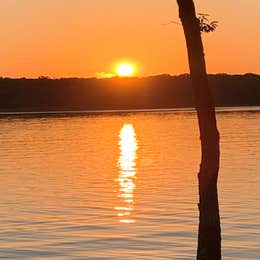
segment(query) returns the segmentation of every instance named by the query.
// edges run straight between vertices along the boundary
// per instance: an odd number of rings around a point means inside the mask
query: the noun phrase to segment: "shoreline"
[[[74,110],[40,111],[12,111],[0,112],[0,117],[12,117],[35,116],[65,116],[67,115],[72,116],[89,115],[120,114],[124,114],[147,113],[175,113],[173,112],[182,113],[194,113],[196,112],[195,108],[174,108],[170,109],[166,108],[167,109],[135,109],[123,110],[119,109],[117,110]],[[233,106],[235,107],[229,106],[231,107],[216,107],[216,113],[241,112],[260,112],[260,106]]]

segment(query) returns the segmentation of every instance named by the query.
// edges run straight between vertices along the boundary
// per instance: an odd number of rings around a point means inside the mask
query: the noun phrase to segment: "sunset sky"
[[[175,0],[124,0],[12,0],[5,0],[0,2],[1,45],[0,50],[0,76],[15,77],[37,77],[42,75],[53,77],[90,77],[113,72],[115,64],[124,60],[135,63],[137,67],[137,76],[141,76],[165,73],[176,74],[186,73],[188,70],[186,52],[183,34],[181,26],[176,24],[164,25],[172,20],[178,21],[178,8]],[[196,0],[197,12],[210,13],[212,18],[221,22],[217,31],[204,37],[204,41],[207,58],[208,69],[209,73],[244,73],[249,72],[260,73],[260,29],[260,21],[259,16],[260,0]]]

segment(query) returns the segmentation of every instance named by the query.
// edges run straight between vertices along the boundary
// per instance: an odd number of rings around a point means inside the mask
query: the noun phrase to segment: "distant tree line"
[[[161,75],[141,78],[118,78],[102,79],[90,78],[86,79],[76,78],[52,79],[45,77],[41,77],[37,79],[28,79],[24,78],[18,79],[0,78],[0,111],[4,112],[11,111],[51,111],[56,110],[60,111],[67,110],[132,109],[151,109],[174,108],[194,107],[190,76],[187,74],[175,76],[165,74]],[[209,75],[209,82],[213,90],[215,102],[217,106],[233,106],[260,105],[260,75],[253,74],[237,75],[218,74],[216,75]]]

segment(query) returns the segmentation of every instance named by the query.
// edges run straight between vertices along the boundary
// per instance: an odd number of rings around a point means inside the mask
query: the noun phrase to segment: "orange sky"
[[[172,20],[178,21],[178,12],[176,0],[129,0],[123,1],[117,0],[6,0],[0,2],[1,45],[0,50],[0,76],[17,77],[37,77],[42,75],[53,77],[85,77],[94,76],[102,72],[111,73],[116,62],[126,59],[138,64],[138,76],[164,73],[177,74],[188,72],[185,44],[181,26],[174,24],[164,26],[164,24]],[[207,57],[208,71],[212,73],[224,72],[229,73],[244,73],[249,72],[260,73],[260,47],[260,21],[259,16],[260,0],[196,0],[197,12],[210,13],[213,19],[220,21],[220,25],[217,31],[212,34],[205,35],[204,40]]]

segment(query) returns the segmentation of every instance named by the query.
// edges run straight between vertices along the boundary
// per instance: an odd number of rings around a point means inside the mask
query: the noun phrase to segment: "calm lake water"
[[[155,259],[195,259],[197,241],[198,210],[197,173],[200,160],[200,146],[196,115],[191,112],[162,112],[154,113],[105,114],[100,115],[45,117],[6,117],[0,119],[0,199],[0,259]],[[223,243],[223,259],[260,259],[260,112],[246,112],[242,111],[224,112],[218,113],[218,122],[221,133],[221,144],[222,152],[219,188]]]

